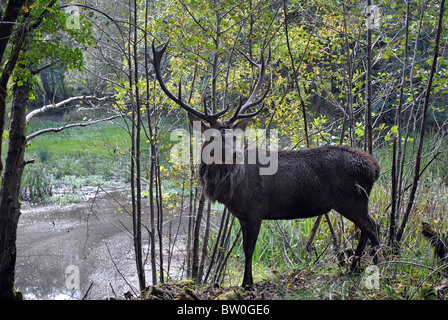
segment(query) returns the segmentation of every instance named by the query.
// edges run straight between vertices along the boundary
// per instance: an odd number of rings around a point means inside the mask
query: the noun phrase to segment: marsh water
[[[116,296],[122,296],[125,291],[137,292],[138,284],[134,257],[133,240],[131,235],[132,227],[132,219],[130,215],[130,200],[122,186],[106,191],[94,187],[84,191],[84,202],[64,205],[24,205],[19,222],[17,238],[16,288],[21,291],[25,299],[99,299]],[[182,274],[181,262],[173,261],[170,274]],[[143,237],[144,248],[148,249],[149,237],[147,232]],[[145,266],[147,282],[150,274],[149,260]]]

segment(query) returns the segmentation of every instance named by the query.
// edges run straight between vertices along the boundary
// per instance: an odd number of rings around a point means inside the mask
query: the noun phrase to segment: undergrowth
[[[78,202],[83,200],[81,189],[88,186],[103,186],[120,181],[125,183],[128,179],[126,147],[127,133],[117,125],[109,123],[104,123],[94,127],[82,128],[76,128],[56,133],[48,133],[32,140],[27,144],[26,155],[27,160],[33,159],[34,163],[27,165],[24,174],[21,187],[21,200],[34,203],[56,203],[63,204],[73,202]],[[28,130],[32,132],[49,127],[58,127],[64,124],[60,122],[42,121],[32,125]]]
[[[228,286],[215,283],[211,284],[200,285],[191,280],[173,281],[150,287],[138,297],[128,294],[124,296],[129,299],[175,300],[404,300],[408,299],[425,300],[446,299],[447,289],[430,281],[425,281],[429,272],[421,271],[427,269],[417,265],[408,268],[409,264],[397,262],[393,268],[384,264],[380,265],[380,280],[377,288],[368,285],[368,276],[363,273],[356,275],[349,275],[338,268],[330,269],[307,269],[286,271],[265,279],[255,282],[252,290],[245,290],[238,285]],[[434,278],[441,279],[439,275]]]
[[[415,205],[409,220],[398,252],[392,252],[387,246],[383,246],[384,257],[379,266],[378,288],[367,288],[365,271],[352,277],[347,274],[350,257],[338,264],[328,224],[324,217],[321,222],[310,252],[305,251],[305,243],[316,218],[297,220],[263,221],[253,258],[254,279],[256,283],[254,291],[248,292],[239,289],[243,274],[244,258],[241,237],[236,240],[240,225],[235,221],[232,232],[230,242],[237,241],[229,256],[224,273],[218,284],[214,283],[199,285],[192,282],[169,282],[159,286],[163,290],[172,292],[171,298],[191,298],[188,292],[205,299],[225,298],[238,299],[439,299],[445,299],[445,291],[440,287],[448,272],[435,257],[428,242],[421,234],[421,222],[427,222],[446,236],[448,225],[448,188],[447,151],[445,146],[438,159],[425,172],[420,181]],[[62,203],[80,201],[79,190],[86,186],[103,185],[119,180],[125,182],[130,178],[127,168],[128,134],[120,127],[110,124],[46,135],[31,141],[27,148],[27,158],[34,158],[36,162],[27,166],[22,185],[22,199],[37,202],[53,202]],[[370,214],[380,227],[382,245],[387,244],[391,195],[390,178],[390,152],[385,148],[375,154],[382,169],[382,175],[376,183],[370,196]],[[351,222],[342,217],[336,212],[330,212],[329,218],[342,250],[354,249],[357,244],[357,231]],[[180,170],[185,180],[188,175],[185,168],[169,168],[161,170],[166,182],[164,193],[168,195],[173,208],[167,207],[166,212],[175,217],[178,204],[187,202],[181,199],[181,190],[173,170]],[[216,230],[211,230],[208,251],[212,252],[215,242]],[[367,268],[373,260],[368,256],[369,246],[362,261],[362,268]],[[218,221],[222,212],[222,206],[217,205],[213,213]],[[150,293],[142,298],[161,298]]]

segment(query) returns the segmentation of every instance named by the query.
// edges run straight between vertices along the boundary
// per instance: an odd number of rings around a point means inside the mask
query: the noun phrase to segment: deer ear
[[[246,126],[250,123],[252,119],[250,118],[246,118],[240,121],[235,124],[234,123],[233,129],[239,129],[243,131],[245,130]]]
[[[193,130],[203,133],[206,130],[210,128],[207,124],[204,123],[201,119],[190,113],[188,113],[188,116],[191,126],[192,124]]]

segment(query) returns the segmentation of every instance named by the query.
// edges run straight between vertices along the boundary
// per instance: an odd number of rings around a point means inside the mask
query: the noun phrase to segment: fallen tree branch
[[[418,291],[423,285],[433,274],[437,272],[441,269],[448,267],[448,263],[441,266],[440,266],[428,274],[425,278],[414,291],[411,296],[407,299],[410,300],[411,300]]]
[[[145,293],[149,296],[152,295],[162,300],[174,300],[176,296],[176,293],[170,291],[164,290],[155,286],[151,286],[146,288],[147,293]]]
[[[437,272],[443,275],[443,276],[447,276],[447,275],[443,270],[442,272],[440,267],[436,268],[433,268],[419,263],[408,261],[399,260],[393,261],[395,260],[391,260],[389,261],[384,261],[377,264],[377,266],[388,264],[402,264],[409,265],[426,269],[430,270],[433,272]]]
[[[98,123],[110,121],[119,117],[121,116],[119,115],[115,115],[110,117],[101,119],[93,120],[90,121],[71,124],[65,125],[61,127],[55,128],[48,128],[40,130],[30,134],[26,137],[27,141],[28,141],[40,135],[51,132],[59,132],[63,130],[72,128],[77,127],[83,127],[96,124]]]
[[[90,96],[82,95],[84,96],[79,96],[71,97],[65,100],[59,102],[55,104],[54,103],[46,105],[42,107],[32,111],[26,115],[26,121],[29,122],[33,117],[37,115],[45,112],[49,110],[59,108],[73,102],[85,100],[96,101],[104,101],[109,99],[113,96],[107,96],[100,98],[99,98],[95,96]]]

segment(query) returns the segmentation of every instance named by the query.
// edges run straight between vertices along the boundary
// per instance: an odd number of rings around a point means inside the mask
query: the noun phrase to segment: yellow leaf
[[[24,5],[21,7],[22,10],[28,13],[29,12],[29,8]]]
[[[288,287],[292,286],[291,285],[291,280],[289,280],[287,286]]]

